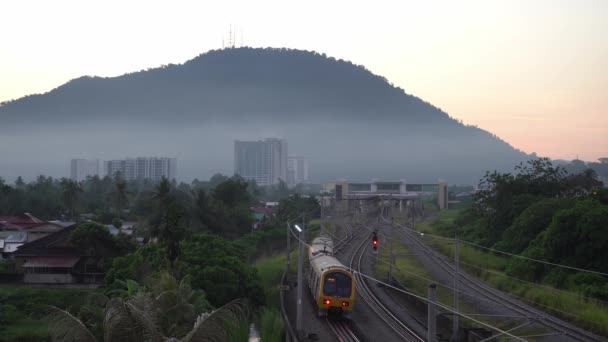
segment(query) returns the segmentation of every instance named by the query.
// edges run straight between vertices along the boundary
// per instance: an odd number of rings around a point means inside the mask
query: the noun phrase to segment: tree
[[[478,185],[481,190],[474,195],[474,207],[478,215],[483,222],[480,226],[480,243],[489,246],[495,244],[517,216],[523,212],[528,206],[542,198],[554,198],[566,193],[565,180],[566,173],[562,168],[553,166],[547,158],[540,158],[515,166],[516,174],[492,172],[487,172]]]
[[[111,287],[117,281],[128,279],[132,279],[142,283],[147,277],[152,275],[160,270],[168,269],[170,265],[167,255],[166,247],[158,243],[151,242],[144,245],[134,251],[124,256],[120,257],[114,258],[112,262],[112,268],[106,274],[106,284]]]
[[[15,188],[21,190],[25,189],[26,185],[26,184],[21,176],[18,176],[18,177],[15,182]]]
[[[527,248],[530,242],[536,238],[536,236],[547,228],[551,222],[556,211],[570,207],[575,203],[572,199],[564,198],[547,198],[539,201],[529,206],[514,220],[512,225],[505,230],[500,241],[496,244],[495,248],[517,254],[520,253]]]
[[[96,336],[84,322],[67,311],[55,307],[51,307],[47,316],[49,323],[49,333],[53,341],[76,341],[93,342],[102,341],[106,342],[117,341],[131,342],[148,341],[182,341],[187,342],[210,341],[230,341],[235,331],[230,329],[246,321],[249,315],[249,309],[243,301],[233,301],[213,311],[201,314],[196,320],[194,325],[185,336],[169,337],[162,334],[159,322],[159,308],[151,294],[146,292],[139,292],[136,296],[126,299],[118,297],[108,300],[105,306],[103,315],[102,336]]]
[[[128,204],[128,200],[127,183],[117,174],[114,181],[113,201],[114,205],[115,211],[116,216],[120,218],[124,210]]]
[[[121,229],[122,225],[122,221],[118,218],[114,218],[112,221],[112,224],[115,228],[120,229]]]
[[[248,298],[255,304],[263,303],[264,292],[260,286],[255,269],[248,263],[247,257],[238,244],[215,235],[205,234],[195,234],[187,240],[182,241],[182,254],[180,258],[180,265],[183,270],[184,274],[191,274],[192,286],[204,289],[211,304],[220,305],[236,298]]]
[[[217,185],[212,192],[213,198],[221,202],[225,205],[229,207],[233,207],[239,205],[247,205],[251,199],[247,190],[248,183],[239,177],[233,177]]]
[[[178,281],[174,276],[164,270],[157,277],[151,278],[151,289],[160,314],[160,326],[163,334],[170,336],[183,336],[187,334],[195,322],[197,315],[203,312],[209,311],[212,307],[205,298],[205,293],[201,290],[195,290],[190,285],[190,277],[187,276]]]
[[[80,185],[76,181],[69,179],[63,178],[60,183],[62,190],[62,200],[64,205],[69,211],[71,218],[74,218],[75,213],[75,209],[78,203],[79,197],[83,191]]]
[[[172,192],[172,187],[167,178],[163,177],[158,185],[153,197],[156,203],[157,213],[152,222],[151,236],[156,238],[167,247],[168,258],[172,266],[179,255],[180,246],[179,242],[185,237],[186,231],[183,220],[185,215],[185,211],[177,202]]]
[[[209,183],[209,187],[213,189],[214,188],[218,185],[228,180],[230,178],[226,176],[218,173],[216,173],[210,178]]]
[[[76,229],[70,233],[70,241],[73,245],[82,250],[86,255],[98,257],[104,257],[108,259],[117,256],[124,255],[134,250],[136,245],[132,237],[125,234],[118,234],[116,237],[111,235],[105,226],[92,222],[85,222],[78,225]]]

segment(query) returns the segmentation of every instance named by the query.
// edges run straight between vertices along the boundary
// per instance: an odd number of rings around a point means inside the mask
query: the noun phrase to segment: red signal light
[[[377,240],[373,240],[372,242],[374,246],[377,246],[378,245],[378,241]]]
[[[341,307],[347,307],[349,306],[349,302],[347,301],[342,301],[341,305],[343,306]]]
[[[324,299],[323,302],[325,305],[329,305],[331,304],[331,300],[329,299]]]

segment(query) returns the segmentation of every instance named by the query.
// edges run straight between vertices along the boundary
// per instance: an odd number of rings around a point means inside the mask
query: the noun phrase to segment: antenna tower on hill
[[[229,48],[233,48],[237,47],[237,33],[239,33],[240,33],[240,47],[244,46],[244,38],[243,29],[242,29],[238,32],[237,31],[235,27],[234,29],[232,23],[229,27],[229,34],[227,40],[223,36],[222,39],[222,49]]]

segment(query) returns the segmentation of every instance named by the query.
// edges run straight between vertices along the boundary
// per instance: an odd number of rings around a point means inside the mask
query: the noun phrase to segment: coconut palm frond
[[[87,295],[87,298],[86,303],[91,306],[100,307],[104,308],[109,299],[109,297],[102,293],[96,292],[91,292],[91,293]]]
[[[74,341],[93,342],[97,342],[97,340],[93,334],[86,327],[83,322],[68,312],[53,306],[49,308],[49,313],[46,317],[49,323],[49,334],[53,341],[70,342]]]
[[[137,341],[140,329],[135,323],[134,319],[132,318],[128,308],[125,303],[121,298],[113,298],[108,303],[105,310],[104,327],[104,341],[111,341],[126,342]]]
[[[193,328],[182,341],[184,342],[217,341],[219,342],[228,340],[230,333],[230,328],[237,325],[248,318],[249,314],[249,310],[247,304],[242,300],[235,300],[210,313],[205,313],[199,316]]]
[[[140,337],[147,341],[159,341],[163,339],[162,335],[159,332],[159,327],[157,313],[158,312],[153,298],[145,293],[140,293],[125,303],[129,311],[131,317],[137,326],[140,333]]]

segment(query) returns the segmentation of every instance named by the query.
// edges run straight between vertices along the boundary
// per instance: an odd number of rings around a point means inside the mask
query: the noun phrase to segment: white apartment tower
[[[234,160],[234,173],[246,179],[255,180],[258,185],[266,186],[267,185],[278,184],[280,180],[287,181],[287,143],[284,139],[270,138],[257,141],[235,141]]]
[[[293,187],[299,184],[308,182],[309,178],[308,174],[309,168],[308,160],[306,158],[298,156],[289,156],[287,162],[287,182],[290,187]]]
[[[88,176],[99,176],[99,159],[89,159],[91,160],[83,159],[72,159],[70,165],[70,178],[77,182],[85,181]]]
[[[155,181],[160,181],[163,176],[171,180],[177,179],[177,158],[157,157],[138,157],[136,158],[127,158],[119,160],[112,160],[104,162],[104,174],[108,176],[112,177],[118,173],[126,180],[147,179]]]

